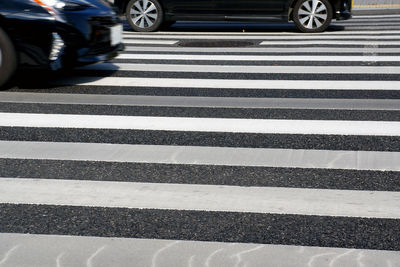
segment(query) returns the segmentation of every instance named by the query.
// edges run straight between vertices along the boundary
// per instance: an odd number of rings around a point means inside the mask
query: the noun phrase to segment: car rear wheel
[[[17,65],[16,53],[13,45],[7,34],[0,28],[0,88],[7,82],[14,73],[16,69]]]
[[[163,22],[163,11],[161,6],[157,0],[130,0],[127,6],[126,11],[126,17],[128,22],[133,30],[141,32],[149,32],[157,30]]]
[[[329,25],[332,19],[332,7],[328,0],[301,0],[296,3],[294,8],[293,15],[293,19],[298,29],[303,32],[312,33],[321,32],[325,30]]]

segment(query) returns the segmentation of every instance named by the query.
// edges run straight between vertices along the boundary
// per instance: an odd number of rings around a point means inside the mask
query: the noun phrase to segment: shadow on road
[[[8,90],[10,91],[24,89],[44,89],[49,90],[49,89],[75,85],[79,83],[92,82],[100,79],[104,77],[114,76],[114,74],[118,72],[118,68],[107,70],[95,70],[87,69],[75,68],[59,71],[35,70],[18,70],[16,74],[1,90]]]

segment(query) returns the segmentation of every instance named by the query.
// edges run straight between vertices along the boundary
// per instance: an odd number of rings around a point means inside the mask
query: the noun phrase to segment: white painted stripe
[[[382,27],[387,26],[400,26],[400,23],[396,22],[389,22],[383,21],[381,22],[377,21],[368,23],[364,22],[346,22],[338,21],[331,25],[336,26],[343,26],[347,27],[358,26],[366,27],[373,26],[378,26]]]
[[[85,262],[99,248],[106,248],[97,257],[95,263],[104,266],[122,267],[131,266],[133,258],[136,266],[148,266],[152,261],[156,264],[162,263],[163,266],[194,266],[199,267],[209,260],[218,263],[218,267],[232,267],[234,263],[239,263],[243,266],[260,266],[260,263],[278,263],[286,267],[300,267],[307,266],[310,261],[314,262],[315,266],[324,265],[347,267],[354,267],[360,262],[357,258],[362,258],[365,267],[380,266],[400,266],[400,253],[396,251],[334,248],[320,247],[254,244],[172,240],[121,238],[117,238],[47,235],[7,233],[0,233],[0,255],[4,255],[18,243],[18,249],[7,259],[7,266],[20,266],[21,262],[31,263],[34,258],[40,267],[54,267],[54,260],[59,258],[59,266],[75,266],[77,262]],[[213,254],[216,258],[212,259]]]
[[[283,89],[292,90],[376,90],[400,90],[400,81],[347,81],[337,80],[333,81],[325,80],[248,80],[210,79],[158,78],[140,78],[118,77],[86,77],[81,76],[72,78],[60,79],[50,81],[54,85],[65,85],[106,86],[128,86],[137,87],[160,88],[183,88],[188,89],[192,88],[227,89],[272,89],[279,90]]]
[[[213,97],[195,97],[173,96],[155,96],[121,95],[103,95],[81,94],[63,94],[57,93],[53,94],[39,93],[11,92],[0,92],[0,103],[33,103],[56,104],[66,104],[73,105],[77,104],[94,105],[144,106],[190,107],[227,108],[273,108],[296,109],[322,109],[355,110],[400,110],[400,100],[392,99],[331,99],[309,98],[267,98]]]
[[[252,187],[174,184],[95,181],[36,179],[30,179],[0,178],[0,203],[50,205],[86,206],[93,207],[128,208],[178,210],[214,211],[219,212],[242,212],[328,216],[364,217],[373,218],[387,218],[400,219],[400,192],[312,189],[260,187]]]
[[[342,53],[340,54],[349,53],[400,53],[398,48],[384,48],[371,46],[362,48],[336,47],[319,47],[317,51],[316,51],[315,47],[261,47],[249,47],[237,48],[233,47],[229,48],[225,47],[161,47],[136,46],[126,46],[124,51],[138,51],[161,52],[177,52],[175,53],[192,52],[206,53],[219,52],[230,53],[234,52],[247,53],[299,53],[303,52],[324,54],[325,53]]]
[[[358,34],[374,34],[378,36],[386,34],[400,34],[400,30],[389,30],[385,29],[373,31],[369,30],[363,31],[346,31],[332,32],[328,31],[320,33],[315,33],[311,34],[294,32],[287,32],[283,31],[278,33],[276,32],[241,32],[243,31],[237,32],[205,32],[199,31],[193,32],[195,31],[188,32],[178,31],[180,32],[172,31],[162,31],[155,33],[141,33],[129,31],[124,31],[123,34],[126,35],[154,36],[154,39],[161,35],[174,35],[178,36],[187,35],[230,35],[237,36],[235,35],[250,36],[257,36],[261,35],[268,36],[301,36],[306,37],[311,35],[320,36],[328,35],[331,36],[342,36]]]
[[[400,56],[350,56],[346,55],[342,56],[274,56],[252,55],[196,55],[174,54],[131,54],[123,53],[116,58],[121,59],[132,59],[155,60],[197,60],[202,61],[206,60],[213,61],[303,61],[308,62],[312,61],[335,62],[352,62],[357,61],[366,62],[370,61],[375,62],[400,62]]]
[[[177,43],[179,41],[175,40],[147,40],[133,39],[133,40],[126,38],[124,38],[123,43],[126,44],[147,44],[164,45],[172,45]]]
[[[112,70],[135,71],[162,72],[193,72],[200,73],[198,72],[206,73],[210,72],[221,73],[286,73],[309,74],[400,74],[400,66],[246,66],[246,67],[234,65],[199,65],[177,64],[140,64],[118,63],[103,63],[83,67],[80,69],[93,70]]]
[[[247,148],[207,147],[185,146],[135,145],[117,144],[81,143],[43,142],[0,141],[0,158],[29,159],[66,160],[91,161],[148,163],[171,164],[214,165],[295,168],[342,169],[388,171],[400,171],[400,152],[351,151],[288,149]]]
[[[399,45],[400,38],[395,36],[380,36],[376,37],[370,36],[349,36],[348,40],[345,38],[341,38],[337,36],[327,36],[323,35],[302,37],[303,36],[292,36],[288,37],[274,36],[243,36],[237,35],[233,37],[232,36],[218,35],[206,35],[208,36],[200,35],[170,35],[154,35],[150,36],[137,34],[139,35],[130,35],[124,36],[124,42],[129,43],[131,37],[134,44],[139,40],[155,42],[158,40],[167,39],[172,39],[208,40],[266,40],[263,42],[268,42],[287,45],[304,44],[336,44],[334,45],[343,44],[364,44]],[[156,38],[153,40],[150,38]]]
[[[0,113],[0,126],[17,127],[44,127],[67,128],[106,129],[156,130],[171,131],[190,131],[213,132],[247,133],[280,134],[311,134],[334,135],[400,136],[400,122],[386,121],[357,121],[323,120],[293,120],[247,119],[215,118],[158,117],[89,115],[42,114],[20,113]]]
[[[343,40],[337,41],[328,41],[324,40],[316,41],[318,40],[293,41],[287,42],[289,41],[269,41],[267,40],[262,42],[261,41],[260,45],[283,45],[281,46],[288,45],[319,45],[323,44],[332,45],[375,45],[373,46],[386,45],[399,46],[400,44],[400,40],[398,41],[347,41]]]
[[[398,17],[388,17],[380,19],[375,18],[375,19],[358,17],[357,19],[343,20],[335,20],[334,23],[340,23],[353,24],[360,23],[365,21],[370,24],[375,23],[377,24],[391,22],[395,21],[395,24],[400,24],[400,18]]]
[[[387,15],[359,15],[353,16],[353,18],[351,19],[357,20],[359,18],[367,18],[380,20],[382,18],[400,18],[400,15],[393,14],[389,14]]]
[[[376,30],[378,31],[384,27],[380,26],[370,26],[357,25],[357,26],[348,27],[345,29],[351,32],[367,30]],[[384,26],[385,30],[398,30],[399,28],[399,26]]]
[[[375,20],[370,17],[368,18],[360,17],[354,18],[354,17],[348,22],[353,22],[357,23],[362,22],[366,22],[370,23],[375,21],[378,22],[391,22],[400,23],[400,17],[392,17],[380,18]]]
[[[293,40],[317,40],[354,41],[360,39],[366,39],[362,41],[373,40],[382,41],[387,39],[392,40],[400,40],[400,37],[392,35],[381,35],[377,36],[369,35],[352,35],[348,36],[326,35],[309,35],[305,36],[301,35],[283,36],[261,36],[253,35],[255,36],[247,35],[234,35],[235,40],[240,39],[258,39],[279,40],[284,40],[288,39]],[[232,39],[232,36],[220,35],[196,35],[192,36],[180,35],[147,35],[138,34],[134,35],[127,35],[124,40],[131,40],[131,38],[151,38],[162,39],[166,37],[171,38],[182,39],[187,37],[191,37],[188,39],[199,39],[197,38],[206,39],[220,39],[218,40],[227,39]]]

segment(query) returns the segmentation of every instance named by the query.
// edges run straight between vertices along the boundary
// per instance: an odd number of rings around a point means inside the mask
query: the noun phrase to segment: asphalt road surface
[[[126,50],[115,60],[58,74],[24,73],[15,78],[14,86],[0,93],[0,259],[0,266],[140,266],[297,266],[400,266],[400,15],[360,16],[346,22],[335,22],[325,34],[299,34],[292,24],[178,23],[163,32],[143,34],[125,31]]]

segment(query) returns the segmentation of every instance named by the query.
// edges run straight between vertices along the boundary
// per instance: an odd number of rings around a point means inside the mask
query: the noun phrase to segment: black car
[[[324,31],[329,25],[332,19],[342,20],[351,18],[351,10],[352,0],[111,0],[116,5],[120,12],[125,14],[129,23],[133,30],[144,32],[154,31],[160,28],[160,26],[171,24],[178,20],[195,21],[285,21],[294,21],[298,29],[303,32],[307,32],[311,33]]]
[[[122,38],[122,25],[117,15],[107,2],[100,0],[0,0],[0,87],[4,84],[13,74],[18,67],[25,68],[34,68],[55,70],[65,67],[89,64],[114,58],[123,49]]]

